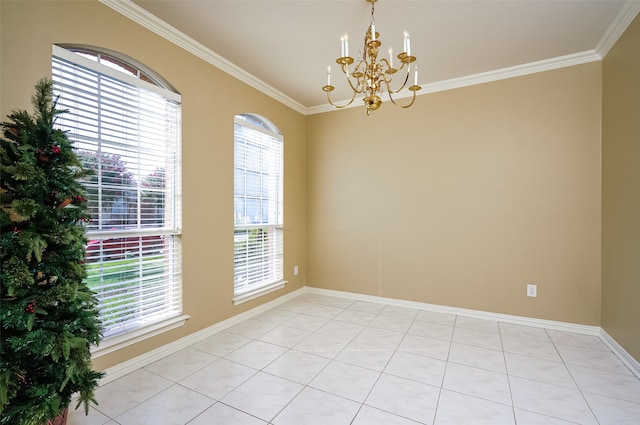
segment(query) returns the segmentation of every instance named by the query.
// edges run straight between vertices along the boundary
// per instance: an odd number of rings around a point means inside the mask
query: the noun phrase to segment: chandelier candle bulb
[[[418,67],[416,64],[415,68],[414,79],[414,86],[417,86],[418,84]]]
[[[344,38],[345,54],[342,56],[344,57],[348,57],[349,55],[348,40],[348,36],[345,32]]]
[[[344,36],[341,36],[340,40],[341,42],[341,56],[339,57],[345,57],[345,43]]]
[[[407,44],[408,34],[406,30],[404,30],[403,37],[403,52],[407,53]]]
[[[389,63],[391,68],[393,68],[393,49],[391,48],[389,48]]]
[[[376,37],[375,23],[372,22],[371,27],[371,37],[372,41],[375,41]]]
[[[327,68],[327,86],[331,85],[331,69],[329,65]]]

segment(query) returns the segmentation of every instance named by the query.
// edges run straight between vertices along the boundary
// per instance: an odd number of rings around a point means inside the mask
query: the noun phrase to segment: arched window
[[[94,172],[84,180],[91,218],[86,227],[88,242],[86,249],[87,283],[97,294],[106,343],[111,337],[120,336],[119,340],[138,338],[152,328],[155,333],[164,326],[172,327],[182,320],[181,223],[180,187],[180,95],[158,76],[126,57],[113,52],[81,46],[53,46],[52,75],[59,108],[69,110],[60,116],[56,124],[67,132],[84,167]]]
[[[234,300],[236,304],[280,288],[284,285],[283,276],[283,184],[282,177],[283,155],[283,137],[275,126],[265,118],[249,114],[235,115],[234,137]]]

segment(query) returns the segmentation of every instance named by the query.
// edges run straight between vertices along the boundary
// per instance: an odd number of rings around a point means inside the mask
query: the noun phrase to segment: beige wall
[[[375,116],[367,117],[362,107],[308,117],[307,176],[307,254],[308,262],[307,285],[414,301],[591,325],[600,325],[600,166],[601,62],[583,65],[469,87],[420,96],[413,107],[402,111],[385,102]],[[538,298],[526,298],[526,283],[538,284]]]
[[[603,66],[603,146],[602,261],[602,328],[640,362],[640,47],[640,16],[634,21],[604,59]]]
[[[108,367],[206,327],[302,286],[304,282],[305,258],[305,117],[264,95],[150,32],[96,1],[81,1],[57,2],[1,1],[1,19],[0,112],[3,118],[15,108],[31,108],[29,103],[35,81],[51,74],[51,45],[55,43],[75,43],[99,46],[123,53],[147,65],[168,80],[182,95],[183,190],[184,292],[184,311],[192,317],[185,326],[113,354],[98,358],[95,365],[99,368]],[[289,282],[285,289],[236,307],[232,305],[233,287],[233,115],[245,112],[262,114],[279,127],[285,138],[285,277]],[[293,267],[300,265],[301,275],[293,276]]]
[[[183,102],[184,268],[185,313],[192,315],[186,326],[97,360],[96,367],[109,367],[254,307],[306,284],[313,286],[465,308],[602,326],[639,360],[639,267],[636,259],[640,241],[638,185],[638,115],[640,67],[638,63],[639,25],[637,20],[604,60],[604,112],[602,108],[602,63],[594,63],[419,97],[414,107],[403,111],[386,104],[371,118],[360,108],[304,117],[137,25],[95,1],[0,1],[0,114],[4,117],[14,108],[30,108],[29,101],[35,81],[50,74],[51,43],[90,44],[122,52],[154,69],[181,91]],[[290,281],[285,290],[234,308],[232,304],[232,115],[244,112],[263,114],[278,126],[285,136],[285,278]],[[604,115],[603,199],[601,204],[601,120]],[[526,298],[526,283],[538,284],[538,298]],[[300,265],[300,276],[292,276],[293,265]]]

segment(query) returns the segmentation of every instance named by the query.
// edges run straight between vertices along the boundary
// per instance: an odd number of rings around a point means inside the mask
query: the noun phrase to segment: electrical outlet
[[[294,267],[294,275],[298,275],[299,274],[299,270],[297,265],[295,266]]]
[[[537,297],[537,285],[533,284],[528,284],[527,287],[527,296],[530,297]]]

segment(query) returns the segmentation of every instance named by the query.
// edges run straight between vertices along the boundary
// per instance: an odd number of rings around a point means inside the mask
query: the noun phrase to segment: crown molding
[[[213,51],[145,10],[129,0],[99,0],[101,3],[137,23],[185,50],[191,53],[230,75],[272,98],[302,114],[307,114],[307,109],[303,105],[234,64]]]
[[[424,92],[423,94],[436,92],[474,85],[497,81],[522,76],[568,67],[601,60],[602,58],[597,52],[592,50],[543,60],[490,71],[457,78],[430,83],[423,86]]]
[[[638,14],[640,11],[640,0],[628,0],[623,6],[618,14],[597,45],[595,50],[603,59]]]
[[[337,110],[327,104],[306,107],[300,103],[234,64],[200,43],[161,20],[129,0],[99,0],[100,2],[169,41],[279,102],[304,115],[310,115]],[[640,0],[630,0],[625,3],[614,21],[596,47],[592,50],[481,73],[424,84],[418,96],[438,92],[537,73],[596,61],[601,61],[640,11]],[[407,90],[393,97],[400,99],[412,96],[412,93]],[[344,109],[358,107],[363,105],[357,99]]]
[[[491,71],[445,80],[424,84],[418,96],[475,85],[507,79],[546,71],[568,67],[601,60],[602,56],[598,54],[595,50],[590,50],[584,52],[538,61]],[[313,114],[327,112],[337,110],[329,105],[324,104],[308,108],[308,114]],[[406,90],[393,97],[398,99],[412,96],[411,91]],[[357,102],[363,98],[357,98],[353,103],[345,108],[361,107],[363,103]]]

